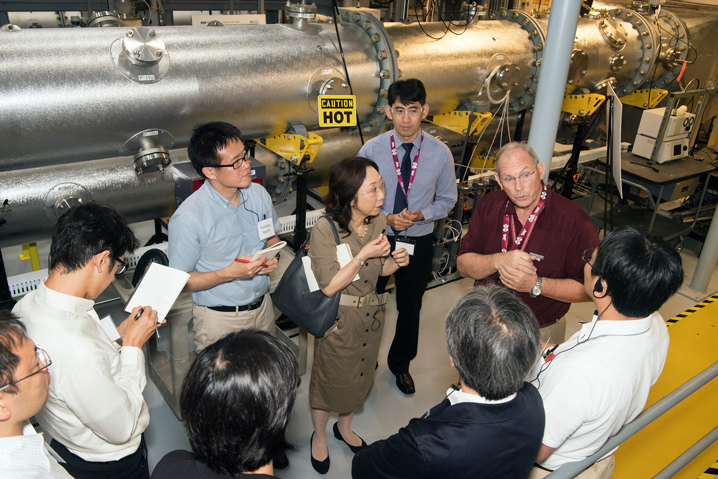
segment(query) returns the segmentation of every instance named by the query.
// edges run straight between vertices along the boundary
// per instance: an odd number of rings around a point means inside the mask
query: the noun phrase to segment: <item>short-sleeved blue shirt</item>
[[[228,266],[235,258],[253,254],[266,246],[266,240],[260,240],[257,225],[260,220],[272,218],[275,232],[280,231],[280,223],[272,204],[271,197],[262,186],[252,182],[248,187],[240,189],[240,199],[237,209],[206,181],[201,187],[181,204],[169,222],[169,252],[170,266],[184,271],[212,272]],[[269,288],[270,280],[268,275],[258,275],[250,279],[239,279],[223,283],[206,290],[193,292],[193,302],[203,306],[228,306],[245,305],[263,296]]]

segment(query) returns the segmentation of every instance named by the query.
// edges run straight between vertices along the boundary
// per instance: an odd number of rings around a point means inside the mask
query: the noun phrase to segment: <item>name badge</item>
[[[260,240],[264,240],[274,236],[275,233],[271,217],[258,222],[257,225],[259,237]]]
[[[103,330],[111,341],[115,342],[121,339],[121,337],[115,326],[111,316],[108,315],[100,319],[100,324]]]
[[[408,254],[411,256],[413,255],[416,241],[406,238],[404,239],[397,239],[395,243],[395,250],[398,249],[405,248]]]

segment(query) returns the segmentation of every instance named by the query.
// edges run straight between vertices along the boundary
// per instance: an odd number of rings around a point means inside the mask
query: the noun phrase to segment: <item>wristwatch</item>
[[[531,298],[535,298],[541,295],[542,291],[542,277],[538,276],[537,277],[537,282],[529,293]]]

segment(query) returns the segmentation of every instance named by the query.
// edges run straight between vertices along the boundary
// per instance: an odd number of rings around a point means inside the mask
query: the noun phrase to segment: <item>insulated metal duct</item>
[[[3,28],[0,32],[0,200],[0,217],[6,222],[0,229],[0,246],[12,245],[50,232],[56,216],[79,195],[112,204],[134,222],[169,215],[173,206],[172,176],[168,161],[186,161],[185,148],[194,125],[218,119],[236,124],[249,139],[283,134],[290,123],[300,123],[325,138],[314,165],[320,177],[335,160],[358,152],[359,140],[355,132],[343,130],[319,131],[315,97],[320,94],[349,94],[348,84],[333,23],[307,22],[304,17],[294,25],[253,25],[214,27],[101,28],[89,29],[33,29]],[[471,22],[461,35],[445,34],[443,23],[380,24],[372,15],[343,11],[337,25],[362,128],[367,137],[385,128],[383,112],[388,86],[398,78],[422,78],[427,88],[432,115],[468,106],[496,110],[496,102],[509,93],[510,109],[515,112],[531,106],[539,78],[547,21],[521,12],[500,10],[492,20]],[[673,82],[690,49],[685,47],[696,29],[698,37],[709,38],[707,31],[715,32],[715,15],[688,11],[686,16],[662,11],[660,20],[627,9],[612,7],[580,21],[569,83],[593,92],[609,80],[622,95],[649,84],[666,87]],[[257,157],[268,166],[269,191],[280,196],[284,186],[277,181],[288,165],[282,159],[258,145]]]

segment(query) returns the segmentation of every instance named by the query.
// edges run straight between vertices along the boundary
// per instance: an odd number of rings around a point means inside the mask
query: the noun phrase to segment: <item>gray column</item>
[[[691,289],[698,292],[705,292],[712,275],[718,259],[718,208],[716,208],[708,233],[705,239],[703,247],[690,285]]]
[[[537,92],[530,129],[528,142],[534,148],[542,162],[546,164],[546,171],[544,181],[548,178],[564,93],[578,21],[581,1],[575,0],[555,0],[552,4],[548,23],[545,51],[542,61]]]

